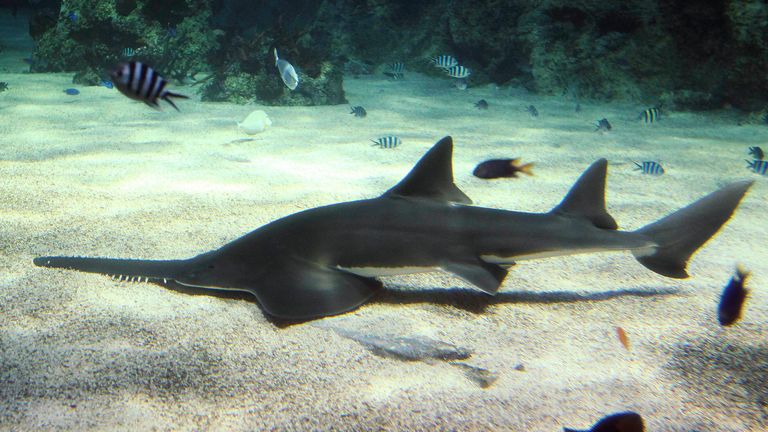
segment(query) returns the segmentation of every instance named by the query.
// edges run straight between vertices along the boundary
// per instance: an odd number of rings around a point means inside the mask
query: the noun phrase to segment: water
[[[0,97],[0,424],[11,429],[156,429],[315,430],[560,430],[563,426],[586,429],[604,415],[629,409],[642,415],[649,431],[740,431],[766,428],[768,337],[765,179],[744,169],[748,146],[766,146],[764,124],[737,125],[741,116],[733,110],[702,112],[670,110],[651,126],[635,119],[649,104],[630,100],[608,102],[576,99],[534,93],[513,85],[479,84],[460,91],[449,78],[407,69],[398,81],[379,73],[344,76],[344,105],[284,106],[202,101],[197,86],[172,81],[172,89],[193,98],[158,112],[102,86],[72,85],[72,72],[30,73],[23,60],[33,49],[22,10],[16,19],[0,8],[0,79],[10,87]],[[118,282],[102,275],[35,267],[31,259],[45,254],[146,259],[183,259],[212,250],[276,219],[319,206],[379,196],[402,179],[432,145],[447,134],[454,138],[454,181],[480,207],[544,213],[557,205],[584,169],[597,158],[608,158],[607,207],[623,230],[635,230],[735,180],[757,180],[728,225],[690,260],[690,280],[669,279],[645,269],[627,252],[589,254],[528,261],[515,265],[495,297],[488,296],[461,279],[440,271],[382,278],[386,289],[355,311],[322,320],[328,325],[285,324],[271,320],[249,294],[199,295],[154,284]],[[334,328],[352,329],[362,337],[436,341],[472,351],[463,363],[499,376],[485,389],[466,378],[464,369],[443,361],[422,362],[375,355],[362,344],[341,336]],[[751,270],[750,293],[741,322],[727,329],[720,328],[715,315],[719,296],[738,261]],[[533,177],[484,181],[470,174],[483,159],[515,157],[535,164]],[[261,133],[246,136],[236,125],[257,108],[266,112],[274,124]],[[633,170],[635,161],[658,160],[667,171],[661,177],[644,176]],[[398,135],[403,143],[392,150],[370,146],[371,138]],[[614,128],[608,133],[594,132],[594,121],[607,117]],[[625,349],[616,336],[617,325],[625,330],[632,350]],[[365,106],[367,117],[350,116],[349,106]],[[533,119],[524,108],[533,104],[541,114]],[[300,58],[284,53],[302,74]],[[477,110],[473,103],[487,99],[489,110]],[[74,97],[62,91],[72,86],[81,91]]]

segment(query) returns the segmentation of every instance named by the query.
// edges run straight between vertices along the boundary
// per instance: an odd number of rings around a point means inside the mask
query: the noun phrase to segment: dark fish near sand
[[[724,289],[718,307],[718,321],[723,326],[728,326],[734,323],[740,319],[744,302],[745,302],[748,292],[744,285],[746,280],[750,273],[740,266],[737,266],[736,273],[731,279],[728,284]]]
[[[159,109],[158,99],[162,99],[169,103],[175,110],[180,111],[171,98],[179,98],[188,99],[188,96],[176,93],[172,93],[165,89],[168,82],[159,75],[154,69],[147,65],[140,62],[133,62],[122,63],[113,71],[110,74],[112,81],[119,91],[129,98],[143,102],[151,107]]]
[[[568,428],[563,428],[564,432],[645,432],[644,423],[641,416],[634,412],[628,411],[610,415],[605,417],[599,421],[589,429],[581,431]]]
[[[0,82],[0,92],[2,92],[8,90],[8,83],[6,82]]]
[[[517,173],[523,173],[532,176],[533,163],[528,163],[523,165],[519,165],[519,158],[513,159],[498,159],[488,160],[481,163],[474,169],[473,174],[474,176],[485,179],[506,178],[517,178]]]
[[[375,140],[370,140],[374,143],[373,146],[378,146],[383,149],[386,148],[394,148],[400,145],[402,142],[400,138],[396,136],[384,136],[386,137],[381,137]]]
[[[661,175],[665,172],[662,166],[658,163],[654,161],[643,161],[642,164],[635,162],[636,168],[634,169],[642,172],[642,174],[653,175]]]
[[[653,107],[655,108],[649,108],[643,111],[637,119],[643,119],[644,123],[648,124],[656,122],[659,118],[660,114],[660,109]]]
[[[606,132],[611,130],[612,128],[611,124],[609,122],[606,118],[604,118],[595,122],[596,127],[595,131]]]
[[[537,118],[539,115],[539,113],[537,109],[533,105],[529,105],[526,109],[526,112],[533,118]]]
[[[768,161],[756,159],[751,162],[747,160],[748,165],[747,167],[755,173],[762,175],[766,175],[768,172]]]
[[[760,160],[764,159],[764,153],[761,147],[755,146],[751,147],[749,147],[749,154],[755,158],[756,159]]]
[[[362,118],[366,117],[367,113],[365,109],[361,106],[355,106],[351,108],[350,114],[354,114],[355,117]]]
[[[489,106],[488,102],[486,100],[482,99],[477,102],[473,105],[478,109],[483,110],[487,110]]]
[[[280,74],[282,80],[286,86],[291,90],[295,90],[299,83],[299,79],[294,67],[288,62],[279,58],[276,48],[274,50],[275,64]]]
[[[62,91],[68,95],[73,96],[79,95],[80,93],[80,91],[74,88],[69,88]]]

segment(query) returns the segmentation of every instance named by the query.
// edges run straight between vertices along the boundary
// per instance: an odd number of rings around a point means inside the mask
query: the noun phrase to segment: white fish
[[[291,90],[295,90],[299,83],[299,79],[295,70],[293,66],[288,62],[279,58],[276,48],[274,50],[275,64],[285,85]]]

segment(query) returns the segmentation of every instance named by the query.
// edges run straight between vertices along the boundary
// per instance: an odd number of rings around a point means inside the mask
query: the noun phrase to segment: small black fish
[[[643,119],[644,123],[648,124],[653,123],[659,119],[660,114],[660,110],[654,106],[653,108],[649,108],[643,111],[637,119]]]
[[[610,125],[609,121],[605,118],[602,119],[595,122],[596,129],[594,130],[597,131],[606,132],[611,130],[612,128],[611,123]]]
[[[636,167],[635,170],[640,170],[643,174],[654,175],[661,175],[665,172],[663,168],[659,163],[652,161],[643,161],[642,164],[635,162]]]
[[[756,159],[751,162],[747,160],[748,165],[747,168],[748,168],[757,174],[764,175],[768,174],[768,161]]]
[[[8,83],[6,82],[0,82],[0,92],[8,90]]]
[[[478,101],[473,105],[478,109],[483,110],[487,110],[489,107],[489,105],[487,101],[483,99],[482,99]]]
[[[384,136],[386,137],[381,137],[376,140],[370,140],[374,143],[373,146],[378,146],[383,149],[386,148],[394,148],[400,145],[402,142],[400,138],[396,136]]]
[[[589,429],[583,432],[642,432],[645,430],[643,420],[639,414],[629,411],[613,414],[605,417],[599,421]],[[567,428],[563,428],[564,432],[579,432],[578,430]]]
[[[750,273],[740,266],[737,266],[736,273],[731,279],[728,284],[724,289],[718,307],[718,321],[723,326],[728,326],[740,319],[743,305],[748,292],[744,285],[745,282]]]
[[[531,117],[534,118],[538,117],[539,115],[539,113],[537,109],[533,105],[529,105],[526,109],[526,110]]]
[[[518,165],[519,158],[513,159],[494,159],[485,161],[479,164],[473,171],[473,175],[480,178],[487,179],[502,178],[506,177],[517,178],[517,173],[523,173],[532,176],[533,163],[529,163],[522,165]]]
[[[361,106],[355,106],[351,108],[350,114],[354,114],[355,117],[362,118],[366,117],[367,113],[365,109]]]
[[[140,62],[131,61],[133,62],[121,63],[115,70],[110,73],[113,82],[120,92],[132,99],[141,101],[154,108],[159,108],[158,99],[162,99],[169,103],[172,107],[178,111],[178,107],[172,102],[171,97],[188,99],[188,96],[170,92],[164,88],[169,83],[159,75],[154,69],[147,65]]]
[[[761,147],[755,146],[751,146],[753,147],[749,147],[749,154],[753,156],[755,159],[759,159],[760,160],[764,159],[764,153]]]

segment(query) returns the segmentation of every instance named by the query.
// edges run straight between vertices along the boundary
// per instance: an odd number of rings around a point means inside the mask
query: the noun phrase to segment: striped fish
[[[121,53],[124,58],[129,58],[134,56],[135,55],[135,51],[133,48],[127,47],[121,51]]]
[[[458,65],[458,60],[452,56],[448,55],[441,55],[431,59],[435,67],[438,67],[446,70]]]
[[[751,162],[747,160],[748,165],[747,167],[755,173],[762,175],[767,175],[768,171],[768,161],[755,159]]]
[[[652,161],[645,161],[641,164],[635,162],[636,170],[640,170],[643,174],[656,175],[661,175],[665,172],[663,168],[659,163]]]
[[[384,74],[396,79],[400,79],[404,78],[405,65],[401,62],[397,62],[389,64],[389,70]]]
[[[170,92],[164,88],[169,83],[164,79],[153,69],[149,66],[140,62],[131,61],[133,62],[121,63],[110,74],[113,82],[120,92],[132,99],[141,101],[154,108],[159,109],[158,99],[164,100],[179,112],[178,108],[170,98],[174,97],[179,98],[188,99],[188,96]]]
[[[371,140],[374,144],[371,146],[378,146],[383,149],[386,148],[394,148],[400,145],[402,142],[400,138],[396,136],[384,136],[386,137],[381,137],[375,140]]]
[[[461,65],[457,65],[446,69],[446,72],[450,77],[455,78],[468,78],[471,74],[471,70]]]
[[[648,124],[656,122],[660,117],[660,109],[653,107],[655,108],[648,108],[642,112],[639,118],[643,119],[644,123]]]

